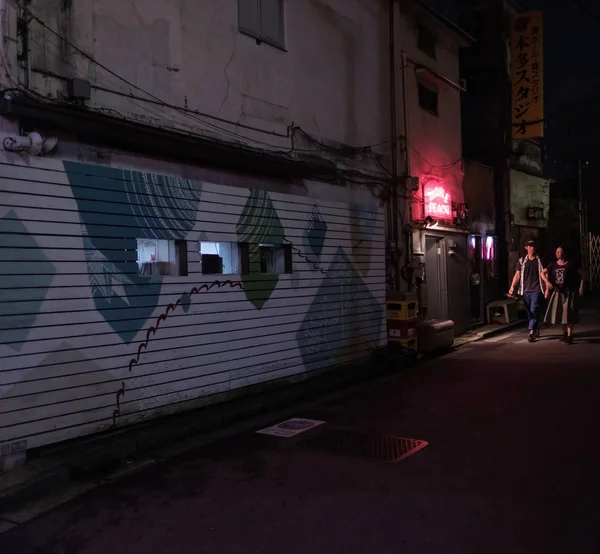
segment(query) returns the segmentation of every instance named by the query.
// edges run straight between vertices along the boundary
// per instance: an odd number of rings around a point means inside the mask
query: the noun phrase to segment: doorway
[[[425,270],[426,292],[426,315],[427,319],[447,319],[447,296],[446,291],[445,242],[443,237],[425,236]]]
[[[470,327],[469,286],[469,270],[467,246],[467,235],[453,235],[445,238],[446,252],[447,297],[448,309],[448,319],[451,319],[455,325],[455,334],[458,336],[468,331]]]
[[[470,295],[471,323],[475,324],[483,321],[483,285],[482,244],[482,237],[473,235],[469,237],[469,260],[470,282]]]

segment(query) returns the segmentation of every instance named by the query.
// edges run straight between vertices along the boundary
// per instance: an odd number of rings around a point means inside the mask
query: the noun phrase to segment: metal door
[[[445,282],[445,246],[443,237],[425,236],[425,268],[426,290],[426,319],[447,319],[447,300]]]

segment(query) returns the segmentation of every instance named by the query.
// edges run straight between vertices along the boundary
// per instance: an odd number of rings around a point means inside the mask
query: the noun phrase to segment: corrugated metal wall
[[[0,160],[0,445],[20,444],[30,448],[138,421],[142,418],[196,406],[216,394],[262,382],[303,374],[354,360],[385,342],[385,284],[383,220],[380,207],[365,190],[365,197],[352,190],[354,204],[322,200],[333,187],[322,183],[309,185],[307,197],[221,186],[112,167],[5,155]],[[137,239],[186,240],[188,275],[138,275]],[[249,260],[247,275],[202,275],[198,241],[244,243]],[[261,274],[258,244],[285,244],[292,253],[291,274]]]

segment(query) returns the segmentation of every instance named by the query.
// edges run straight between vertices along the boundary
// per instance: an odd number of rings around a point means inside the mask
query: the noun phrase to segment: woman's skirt
[[[554,291],[550,298],[545,316],[544,322],[554,325],[561,324],[566,325],[579,323],[579,315],[577,305],[577,296],[575,292],[559,291]]]

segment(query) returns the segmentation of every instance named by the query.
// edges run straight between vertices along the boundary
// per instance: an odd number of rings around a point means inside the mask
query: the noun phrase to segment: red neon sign
[[[432,181],[424,187],[424,209],[425,217],[430,216],[434,218],[447,219],[452,219],[452,204],[450,195],[440,183],[436,181]]]

